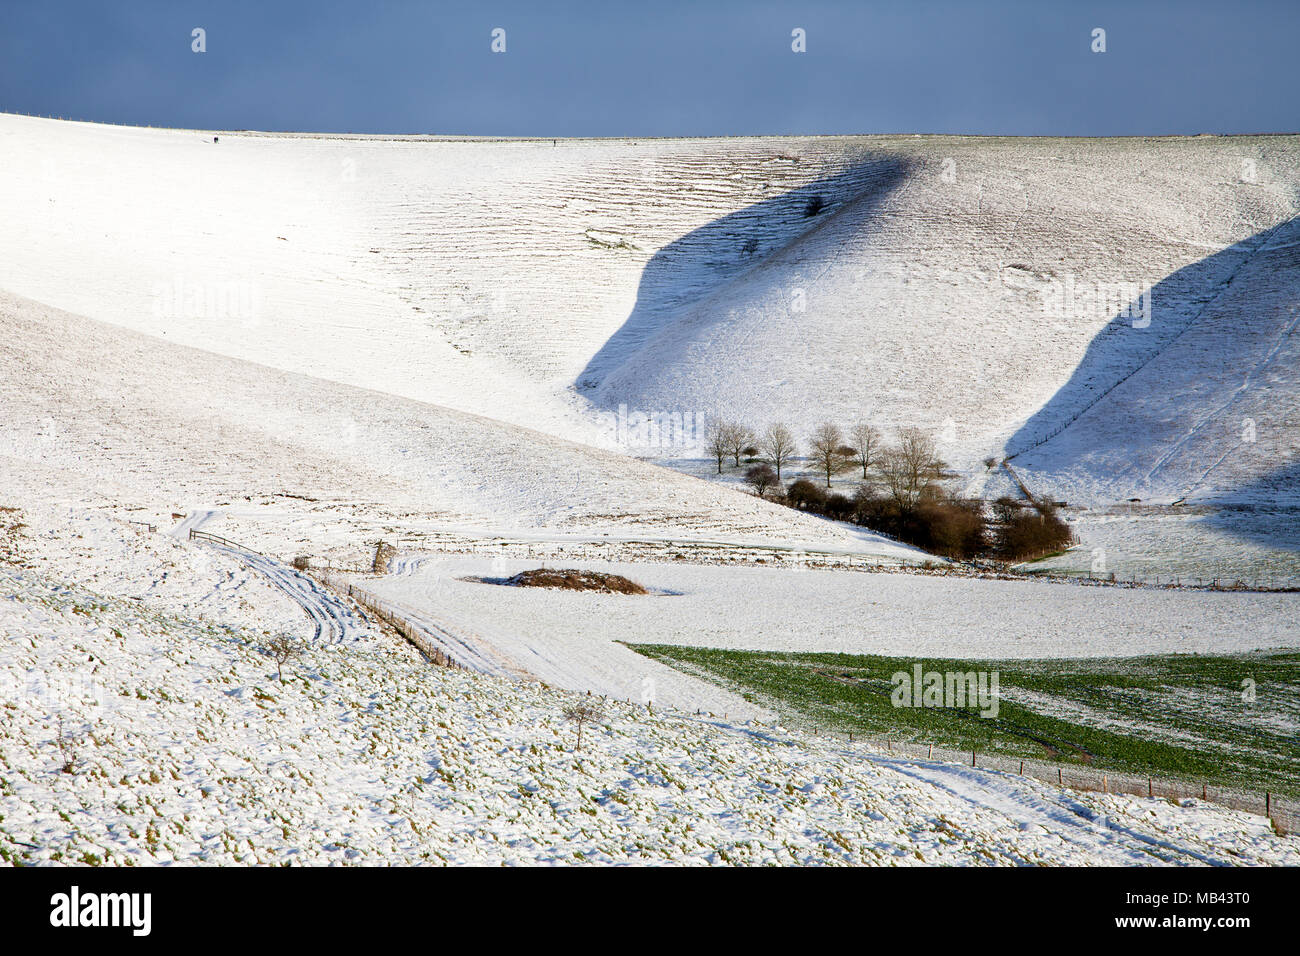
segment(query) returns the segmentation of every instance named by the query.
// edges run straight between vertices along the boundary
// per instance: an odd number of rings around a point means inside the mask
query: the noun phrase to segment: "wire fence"
[[[333,574],[327,571],[319,573],[323,583],[340,592],[388,625],[418,650],[431,662],[438,666],[469,670],[445,650],[429,638],[425,629],[394,610],[385,602],[371,592],[350,582],[333,580]]]
[[[952,749],[925,743],[905,742],[879,737],[857,737],[859,741],[878,750],[904,757],[959,764],[979,769],[1000,771],[1035,779],[1076,790],[1141,796],[1179,801],[1194,799],[1267,817],[1281,834],[1300,833],[1300,800],[1266,791],[1262,793],[1208,783],[1113,771],[1027,758]]]
[[[189,539],[205,541],[218,544],[228,548],[247,552],[265,557],[262,553],[232,540],[221,536],[191,528],[188,533]]]
[[[1052,569],[1022,571],[1025,578],[1042,579],[1124,587],[1260,593],[1291,593],[1300,592],[1294,572],[1206,577],[1177,574],[1144,574],[1134,571],[1123,577],[1114,572],[1095,572],[1083,570]]]

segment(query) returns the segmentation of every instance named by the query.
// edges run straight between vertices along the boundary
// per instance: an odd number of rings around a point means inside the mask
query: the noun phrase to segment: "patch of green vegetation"
[[[1098,769],[1300,795],[1300,653],[1261,653],[1227,656],[1169,655],[1116,659],[1009,661],[967,661],[821,653],[746,651],[655,645],[630,645],[634,650],[683,671],[710,680],[773,709],[791,726],[925,743],[948,748],[1087,765]],[[997,716],[981,717],[978,708],[895,707],[892,698],[894,673],[911,673],[919,662],[926,672],[997,672],[999,684]]]

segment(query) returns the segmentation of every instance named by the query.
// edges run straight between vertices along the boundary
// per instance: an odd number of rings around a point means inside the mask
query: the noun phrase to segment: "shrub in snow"
[[[263,651],[275,661],[277,666],[277,677],[283,684],[282,668],[285,663],[301,655],[306,648],[301,642],[287,635],[278,635],[266,641],[263,646]]]
[[[375,543],[376,550],[372,562],[372,572],[376,574],[383,574],[387,573],[389,563],[396,554],[396,549],[391,545],[381,540]]]
[[[772,467],[764,464],[754,466],[748,469],[745,474],[745,480],[761,498],[765,496],[767,491],[777,484],[777,476]]]
[[[577,741],[576,750],[581,751],[581,743],[582,727],[584,723],[596,721],[603,715],[601,710],[595,703],[581,703],[565,708],[563,714],[564,720],[577,724]]]
[[[997,553],[1002,559],[1010,561],[1024,561],[1065,550],[1073,543],[1073,532],[1067,523],[1060,518],[1054,506],[1045,502],[1035,502],[1032,507],[1020,508],[1001,525],[997,537]]]

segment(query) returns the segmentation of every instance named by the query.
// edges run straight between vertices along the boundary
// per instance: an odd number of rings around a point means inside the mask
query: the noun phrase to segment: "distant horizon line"
[[[853,139],[894,137],[992,139],[1063,139],[1080,140],[1246,138],[1299,136],[1300,130],[1286,131],[1104,134],[906,132],[802,133],[734,133],[667,135],[644,134],[577,135],[446,133],[370,133],[342,131],[198,127],[173,126],[115,122],[49,114],[36,114],[6,109],[0,111],[1,115],[79,124],[130,129],[254,136],[401,141],[498,142],[559,142],[723,140],[734,139]]]

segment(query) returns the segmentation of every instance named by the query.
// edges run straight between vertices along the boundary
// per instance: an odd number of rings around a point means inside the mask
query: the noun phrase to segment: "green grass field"
[[[789,726],[889,737],[953,748],[1082,764],[1103,770],[1185,779],[1300,796],[1300,655],[1294,652],[1223,656],[1173,655],[1119,659],[964,662],[929,658],[921,661],[926,671],[998,672],[999,700],[997,717],[982,718],[976,709],[894,707],[892,674],[911,671],[918,659],[819,653],[787,653],[723,650],[657,645],[629,645],[642,654],[725,687],[776,711]]]

